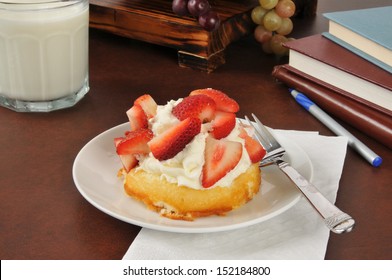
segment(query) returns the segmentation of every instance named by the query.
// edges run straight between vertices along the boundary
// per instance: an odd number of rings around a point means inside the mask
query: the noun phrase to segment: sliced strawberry
[[[205,95],[201,95],[197,96],[190,96],[186,97],[177,105],[173,109],[171,113],[181,121],[189,117],[194,117],[199,118],[201,122],[209,122],[214,118],[216,106],[214,100],[209,97]]]
[[[142,108],[146,115],[147,119],[149,119],[155,116],[156,114],[157,108],[157,104],[153,98],[148,94],[144,94],[136,99],[134,103],[134,105],[138,105]]]
[[[205,188],[209,188],[222,178],[236,166],[240,160],[242,155],[242,147],[241,143],[222,139],[220,140],[215,139],[209,136],[206,140],[205,155],[205,162],[202,169],[202,186]]]
[[[117,147],[119,143],[125,139],[124,137],[118,137],[114,138],[114,142],[116,148]],[[127,131],[126,133],[128,133]]]
[[[215,101],[216,105],[216,109],[219,110],[228,112],[235,113],[239,111],[239,107],[238,103],[223,92],[221,91],[210,88],[205,88],[207,89],[199,89],[195,90],[190,93],[190,96],[201,95],[205,95],[210,97]]]
[[[147,117],[144,111],[141,106],[137,105],[133,105],[126,113],[128,117],[132,131],[136,130],[140,128],[147,128],[148,126],[148,122]]]
[[[239,137],[240,137],[244,139],[245,139],[246,136],[249,136],[248,132],[245,130],[251,127],[250,125],[245,125],[242,123],[240,123],[239,128]]]
[[[152,139],[153,135],[152,131],[148,129],[142,128],[127,133],[123,140],[118,143],[117,148],[117,154],[120,155],[124,155],[133,154],[131,155],[140,154],[146,154],[150,152],[150,151],[149,147],[147,143]]]
[[[211,135],[216,139],[220,139],[225,137],[228,136],[235,126],[236,124],[236,115],[233,113],[226,112],[220,111],[216,111],[214,120],[212,122],[212,128]]]
[[[252,163],[254,163],[258,162],[262,160],[266,153],[266,152],[262,145],[256,140],[250,136],[249,135],[245,130],[245,129],[241,127],[239,137],[243,138],[245,141],[245,148],[247,151]]]
[[[138,161],[134,154],[128,154],[126,155],[119,155],[119,157],[123,166],[126,171],[127,172],[128,172],[138,164]],[[124,137],[119,137],[114,139],[115,145],[117,147],[119,143],[125,139]]]
[[[266,153],[265,149],[262,146],[258,141],[253,138],[249,136],[245,138],[245,147],[247,151],[252,162],[253,163],[255,163],[261,161],[264,157]]]
[[[128,172],[136,166],[137,166],[138,162],[137,157],[136,159],[135,155],[129,154],[127,155],[119,155],[121,161],[123,166],[126,171],[127,172]]]
[[[169,159],[173,157],[183,150],[188,143],[191,142],[195,135],[200,134],[201,127],[201,123],[199,119],[191,117],[184,120],[170,128],[161,134],[153,138],[148,144],[152,153],[156,159],[160,160],[164,160]]]

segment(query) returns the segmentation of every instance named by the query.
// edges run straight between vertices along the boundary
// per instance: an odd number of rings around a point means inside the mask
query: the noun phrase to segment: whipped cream
[[[160,174],[161,178],[165,178],[168,182],[184,186],[195,189],[204,189],[201,184],[201,180],[202,168],[204,164],[204,157],[205,141],[208,134],[210,123],[202,124],[201,132],[179,153],[174,157],[170,159],[162,161],[158,160],[150,153],[140,159],[138,168],[151,173]],[[252,163],[244,146],[244,140],[238,136],[240,132],[238,122],[232,131],[225,139],[241,143],[243,148],[242,156],[237,166],[228,173],[211,187],[212,188],[216,186],[227,187],[231,185],[234,179],[247,170]],[[181,99],[169,101],[166,105],[158,105],[156,116],[149,120],[149,125],[155,136],[158,135],[180,121],[171,113],[174,106],[175,106],[183,100]]]

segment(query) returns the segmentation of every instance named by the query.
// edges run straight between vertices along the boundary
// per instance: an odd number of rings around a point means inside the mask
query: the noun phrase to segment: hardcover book
[[[382,68],[392,73],[392,6],[380,7],[367,9],[344,11],[323,14],[329,21],[329,32],[322,34],[325,36],[353,52],[359,55]]]
[[[322,36],[319,34],[287,42],[284,45],[289,48],[289,65],[313,77],[326,82],[338,88],[342,89],[346,96],[364,104],[392,114],[392,74],[382,69]]]

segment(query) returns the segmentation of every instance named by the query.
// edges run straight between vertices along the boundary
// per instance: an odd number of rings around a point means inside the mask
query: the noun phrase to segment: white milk
[[[78,93],[85,84],[88,78],[88,0],[84,1],[74,1],[40,4],[31,4],[31,7],[39,5],[52,8],[40,11],[26,9],[26,5],[15,4],[12,9],[20,9],[16,11],[7,10],[4,4],[0,4],[0,96],[12,99],[26,101],[48,101],[58,99],[69,95]],[[26,0],[17,0],[26,3]],[[58,6],[53,9],[53,5]],[[16,0],[7,0],[11,2]],[[24,10],[20,10],[22,6]]]

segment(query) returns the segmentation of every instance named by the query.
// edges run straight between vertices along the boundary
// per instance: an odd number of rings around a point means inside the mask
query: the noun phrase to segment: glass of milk
[[[88,65],[88,42],[89,4],[88,0],[4,0],[0,0],[0,105],[21,112],[45,112],[70,107],[77,103],[89,90]]]

